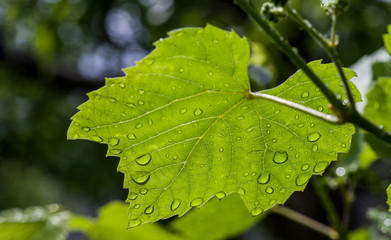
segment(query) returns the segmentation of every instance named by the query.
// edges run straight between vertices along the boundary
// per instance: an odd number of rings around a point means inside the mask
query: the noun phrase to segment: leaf
[[[36,206],[38,207],[31,207],[23,210],[21,209],[11,209],[0,212],[0,239],[15,240],[65,240],[68,232],[67,225],[68,227],[68,221],[70,217],[70,213],[60,209],[58,205],[54,204],[44,207]]]
[[[156,239],[163,240],[177,240],[182,239],[164,229],[160,224],[146,224],[138,228],[132,229],[127,229],[127,223],[128,219],[127,213],[128,205],[124,203],[117,201],[113,201],[103,206],[105,207],[100,208],[98,217],[94,225],[87,230],[88,234],[92,239],[97,240],[110,240],[114,239],[119,240],[131,239],[144,240]]]
[[[364,110],[364,116],[375,123],[375,124],[383,126],[384,130],[391,131],[391,78],[383,77],[378,80],[373,88],[368,92],[367,96],[368,102]],[[369,133],[366,137],[367,141],[370,145],[379,155],[391,157],[391,145],[384,142],[380,140],[376,137]]]
[[[107,80],[106,86],[89,94],[90,100],[78,107],[81,111],[74,116],[68,132],[68,139],[88,139],[109,145],[108,155],[122,157],[117,170],[125,173],[124,187],[129,189],[129,227],[177,215],[183,215],[193,207],[200,207],[213,197],[221,197],[237,192],[253,215],[257,215],[278,203],[284,203],[293,192],[303,190],[312,175],[322,173],[330,162],[337,159],[338,152],[348,152],[354,129],[352,125],[333,125],[294,109],[268,100],[255,98],[249,88],[247,65],[249,54],[248,42],[233,32],[227,32],[209,25],[205,28],[188,28],[171,32],[169,38],[155,43],[156,49],[135,66],[125,69],[126,76]],[[319,90],[302,71],[298,71],[281,86],[261,93],[277,96],[328,113],[332,113],[327,107],[328,102]],[[317,61],[308,64],[342,99],[346,98],[335,67],[331,64],[323,64]],[[350,83],[356,99],[360,99],[357,89]],[[345,70],[349,79],[355,75],[353,71]]]
[[[260,215],[256,217],[252,217],[248,214],[248,210],[243,206],[242,201],[238,195],[234,194],[228,196],[220,201],[213,199],[206,204],[203,208],[194,210],[182,217],[170,222],[170,226],[177,232],[186,239],[201,239],[205,240],[222,239],[230,239],[243,232],[262,219],[266,216],[266,213]]]
[[[388,33],[383,35],[383,39],[384,41],[385,47],[390,55],[391,55],[391,25],[388,25]]]
[[[387,203],[389,206],[389,210],[391,213],[391,183],[387,189]]]

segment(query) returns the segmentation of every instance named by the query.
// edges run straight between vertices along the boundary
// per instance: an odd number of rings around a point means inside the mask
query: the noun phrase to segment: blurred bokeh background
[[[254,79],[261,77],[265,86],[271,87],[283,81],[297,70],[231,0],[111,0],[0,0],[0,209],[59,203],[67,209],[83,214],[94,215],[97,208],[113,199],[126,200],[127,191],[122,188],[122,174],[116,172],[118,158],[105,158],[106,146],[86,141],[66,141],[66,133],[71,118],[77,111],[76,107],[88,99],[85,93],[103,86],[105,77],[122,76],[121,68],[129,67],[153,50],[153,42],[165,37],[168,31],[183,27],[203,27],[208,23],[227,30],[233,29],[242,36],[246,36],[252,42],[254,57],[251,62],[261,70],[252,71]],[[391,0],[354,0],[339,21],[338,32],[340,39],[339,49],[345,66],[349,66],[365,55],[373,52],[383,46],[382,36],[391,20]],[[291,236],[304,239],[320,239],[318,235],[303,227],[277,216],[272,216],[237,239],[256,239],[262,236],[271,236],[275,239],[287,239]],[[308,61],[323,59],[327,63],[328,57],[311,38],[290,19],[283,19],[276,25]],[[373,172],[373,176],[362,177],[359,183],[358,192],[360,206],[382,204],[385,198],[382,194],[389,176],[382,172],[382,163],[376,163],[368,171]],[[325,217],[310,184],[306,192],[294,194],[287,204],[304,213],[325,222]],[[320,8],[319,0],[296,0],[291,3],[323,33],[328,34],[330,21]],[[365,223],[365,211],[358,213],[352,224],[358,225]],[[259,5],[262,1],[255,1]]]

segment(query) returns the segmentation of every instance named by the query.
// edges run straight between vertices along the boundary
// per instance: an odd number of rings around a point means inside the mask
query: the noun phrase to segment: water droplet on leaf
[[[271,194],[275,191],[274,190],[272,187],[268,186],[265,190],[266,193]]]
[[[309,180],[311,176],[311,174],[309,173],[305,173],[298,175],[298,177],[296,179],[296,184],[297,186],[301,186],[307,183]]]
[[[144,126],[143,125],[142,123],[138,123],[137,125],[136,123],[136,128],[138,129]]]
[[[150,215],[148,214],[152,214],[154,210],[154,206],[150,206],[148,207],[144,210],[145,214]]]
[[[218,192],[214,195],[220,200],[226,196],[227,195],[223,192]]]
[[[202,198],[196,198],[192,200],[190,204],[191,208],[192,207],[200,206],[201,205],[203,201]]]
[[[240,195],[245,195],[245,191],[242,187],[238,189],[237,190],[236,192]]]
[[[144,188],[143,188],[141,189],[140,190],[140,194],[144,195],[148,193],[148,189]]]
[[[273,157],[273,161],[276,163],[280,164],[286,162],[288,159],[288,154],[286,152],[282,151],[280,152],[275,152]]]
[[[131,219],[130,221],[129,219],[128,226],[131,228],[141,225],[142,221],[139,219]]]
[[[260,175],[257,180],[258,183],[261,184],[265,184],[269,182],[270,178],[270,172],[268,171],[266,171],[261,174]]]
[[[140,105],[144,105],[146,103],[142,100],[139,100],[138,103]]]
[[[133,133],[129,133],[127,136],[128,139],[131,140],[135,140],[137,138],[135,134]]]
[[[301,96],[302,98],[306,98],[309,97],[310,93],[307,91],[306,91],[302,93]]]
[[[181,110],[180,108],[180,113],[183,114],[187,112],[187,108],[182,108]]]
[[[309,169],[310,165],[308,164],[303,164],[301,168],[302,171],[305,171]]]
[[[318,162],[320,163],[316,163],[316,164],[313,171],[316,173],[319,173],[324,171],[328,165],[328,162]]]
[[[134,179],[132,180],[136,183],[140,185],[144,185],[148,182],[150,178],[150,174],[146,174],[148,175],[141,176]]]
[[[146,154],[144,155],[143,155],[136,159],[137,164],[142,165],[140,166],[144,166],[148,164],[149,164],[152,158],[151,154]]]
[[[181,204],[181,200],[177,199],[173,201],[170,208],[171,208],[172,211],[174,211],[179,208],[179,207]]]
[[[317,150],[318,152],[318,145],[316,144],[315,143],[312,147],[312,151],[316,152]]]
[[[203,112],[204,111],[200,108],[196,108],[194,111],[194,115],[197,116],[201,115]]]
[[[262,213],[263,211],[263,209],[261,208],[257,208],[259,207],[255,208],[251,211],[251,214],[254,216],[256,216]]]
[[[111,146],[115,146],[119,144],[119,139],[117,138],[111,138],[110,140],[109,138],[109,143]]]
[[[83,127],[82,130],[86,132],[90,131],[90,128],[88,127]]]
[[[103,140],[101,137],[97,136],[93,136],[92,135],[91,140],[98,142],[102,142]]]
[[[312,133],[307,136],[307,140],[311,142],[314,142],[320,139],[321,135],[319,132],[314,132]]]

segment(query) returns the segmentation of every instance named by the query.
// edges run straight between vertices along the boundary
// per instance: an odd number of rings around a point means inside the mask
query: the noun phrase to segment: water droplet
[[[274,204],[278,201],[274,199],[273,199],[271,200],[270,200],[268,204],[269,204],[269,206],[275,205]]]
[[[273,113],[278,114],[280,113],[280,110],[278,110]]]
[[[79,134],[76,133],[72,135],[72,139],[76,139],[80,138]]]
[[[268,171],[266,171],[261,174],[260,175],[257,180],[258,183],[261,184],[265,184],[269,182],[270,178],[270,172]]]
[[[343,143],[341,144],[342,148],[346,148],[346,144]]]
[[[226,196],[227,195],[223,192],[218,192],[214,195],[220,200]]]
[[[119,144],[119,139],[117,138],[111,138],[110,140],[109,138],[109,143],[111,146],[115,146]]]
[[[140,190],[140,194],[144,195],[148,193],[148,189],[144,188],[143,188],[141,189]]]
[[[272,140],[273,144],[274,143],[278,140],[275,138],[273,139]]]
[[[318,111],[323,112],[324,108],[321,106],[320,105],[317,109]]]
[[[180,108],[180,113],[183,114],[187,112],[187,108],[182,108],[181,110]]]
[[[299,115],[295,115],[295,119],[298,120],[299,119]]]
[[[299,123],[297,126],[300,128],[301,128],[306,124],[302,123]]]
[[[235,191],[240,195],[245,195],[245,191],[242,187],[238,189]]]
[[[267,127],[270,128],[271,126],[271,124],[267,124]]]
[[[120,149],[111,149],[110,152],[111,154],[118,155],[122,152]]]
[[[109,101],[112,103],[116,103],[117,101],[117,99],[113,98],[109,98]]]
[[[194,111],[194,115],[197,116],[201,115],[203,112],[204,111],[200,108],[196,108]]]
[[[307,136],[307,140],[311,142],[314,142],[320,139],[321,135],[319,132],[314,132],[312,133]]]
[[[183,73],[184,71],[183,67],[182,69],[181,67],[179,70],[180,73]]]
[[[213,72],[210,71],[208,74],[210,78],[211,77],[213,76]]]
[[[203,202],[203,199],[201,198],[196,198],[192,200],[190,204],[191,208],[192,207],[200,206]]]
[[[82,130],[86,132],[89,132],[90,130],[90,128],[88,127],[83,127]]]
[[[140,204],[136,204],[135,206],[134,204],[134,209],[139,209],[140,208]]]
[[[284,194],[286,192],[286,188],[281,188],[279,192],[279,193]]]
[[[153,213],[154,209],[154,206],[151,206],[147,207],[144,211],[144,213],[148,215]]]
[[[300,155],[301,154],[297,153],[295,154],[295,158],[298,158]]]
[[[92,136],[91,139],[92,140],[96,142],[102,142],[103,140],[101,137],[97,136]]]
[[[318,164],[317,162],[313,170],[315,173],[319,173],[324,171],[328,165],[328,162],[319,162]]]
[[[254,127],[250,127],[245,131],[250,132],[252,132],[254,129]]]
[[[137,125],[136,123],[136,128],[138,129],[144,126],[143,125],[142,123],[138,123]]]
[[[133,108],[134,106],[135,108],[135,104],[131,103],[130,103],[126,104],[126,105]]]
[[[305,173],[298,175],[298,177],[296,179],[296,184],[297,186],[301,186],[307,183],[309,180],[311,176],[311,174],[309,173]]]
[[[317,86],[315,89],[316,92],[319,92],[320,90]]]
[[[257,174],[258,173],[255,172],[251,173],[251,177],[252,175],[253,177],[257,175]]]
[[[268,136],[270,134],[270,130],[268,130],[266,132]]]
[[[139,219],[130,219],[128,223],[128,226],[131,228],[141,225],[142,221]]]
[[[316,125],[313,123],[311,123],[310,126],[312,128]]]
[[[225,149],[221,147],[219,150],[221,152],[225,151],[223,150]]]
[[[129,193],[128,198],[129,200],[133,200],[137,199],[138,195],[135,193]]]
[[[121,112],[120,115],[124,117],[128,116],[127,115],[125,112]]]
[[[140,105],[144,105],[146,103],[142,100],[139,100],[138,103]]]
[[[288,179],[292,176],[290,174],[286,174],[285,177],[286,178]]]
[[[316,152],[317,150],[318,152],[318,145],[316,144],[315,143],[312,147],[312,151]]]
[[[154,63],[154,59],[145,59],[146,64],[148,65],[152,65]]]
[[[249,174],[250,173],[246,172],[242,175],[245,177],[249,176]]]
[[[262,213],[263,211],[263,209],[261,208],[257,208],[259,207],[255,208],[251,211],[251,214],[254,216],[256,216]]]
[[[133,179],[134,182],[140,185],[144,185],[148,182],[150,178],[150,174],[149,174]]]
[[[146,154],[144,155],[143,155],[136,159],[137,164],[142,165],[140,166],[144,166],[148,164],[149,164],[152,158],[151,154]]]
[[[174,154],[172,157],[173,161],[174,160],[178,159],[178,155]]]
[[[172,203],[170,208],[171,208],[172,211],[174,211],[179,208],[179,207],[181,204],[181,200],[177,199],[175,199]]]
[[[266,193],[271,194],[275,191],[274,190],[272,187],[268,186],[265,190]]]
[[[243,120],[244,118],[244,116],[240,116],[236,118],[239,120]]]
[[[282,151],[280,152],[275,152],[273,157],[273,161],[276,163],[280,164],[286,162],[288,159],[288,154],[286,152]]]
[[[302,93],[301,96],[302,98],[306,98],[309,97],[310,93],[307,91],[306,91]]]
[[[309,169],[310,165],[308,164],[303,164],[301,168],[302,171],[305,171]]]
[[[128,139],[131,140],[135,140],[137,138],[135,134],[133,133],[129,133],[127,136]]]

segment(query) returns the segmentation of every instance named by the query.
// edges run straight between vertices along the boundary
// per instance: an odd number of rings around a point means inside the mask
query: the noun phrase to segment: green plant
[[[349,219],[345,214],[341,221],[325,190],[326,186],[322,178],[314,179],[315,187],[327,212],[331,227],[325,226],[277,204],[283,204],[294,191],[303,190],[313,174],[320,176],[331,162],[338,159],[338,153],[347,153],[352,144],[351,138],[356,126],[365,131],[368,144],[381,155],[389,155],[390,133],[390,79],[386,77],[380,79],[368,95],[368,102],[363,115],[358,112],[355,105],[361,98],[360,93],[350,80],[356,73],[343,68],[337,49],[338,39],[336,32],[337,20],[346,7],[346,1],[322,1],[322,6],[332,20],[332,24],[329,39],[322,35],[286,1],[272,1],[256,7],[246,0],[235,0],[237,4],[255,21],[300,70],[278,87],[258,92],[251,92],[247,70],[249,54],[248,41],[233,32],[226,32],[210,25],[203,28],[186,28],[171,32],[169,38],[156,42],[156,49],[134,67],[125,69],[126,77],[107,79],[106,86],[89,94],[90,100],[79,107],[81,111],[74,116],[68,134],[68,139],[86,139],[109,145],[108,155],[121,157],[118,170],[125,174],[124,187],[129,188],[129,228],[177,215],[182,216],[193,207],[201,207],[212,198],[222,199],[231,194],[237,194],[241,197],[251,214],[255,216],[270,210],[299,222],[333,239],[347,239]],[[333,63],[325,64],[317,60],[307,64],[295,48],[288,43],[272,23],[284,17],[290,17],[318,42],[329,55]],[[97,239],[104,234],[98,231],[110,224],[110,213],[101,226],[99,221],[94,225],[81,217],[81,228]],[[353,198],[354,183],[343,190],[345,210],[349,211]],[[182,231],[195,223],[193,219],[187,226],[184,220],[171,226],[183,226]],[[390,51],[390,35],[384,35],[386,48]],[[223,238],[229,235],[225,233],[211,238]],[[182,233],[190,239],[193,234]]]

